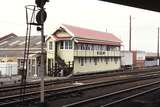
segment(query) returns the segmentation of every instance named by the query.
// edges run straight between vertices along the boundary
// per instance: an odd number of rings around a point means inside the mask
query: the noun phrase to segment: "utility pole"
[[[159,26],[158,28],[158,35],[157,48],[157,62],[158,64],[156,65],[160,66],[160,62],[159,53]]]
[[[40,101],[43,106],[45,101],[44,100],[44,77],[45,67],[44,69],[45,62],[43,61],[45,61],[44,57],[45,59],[44,54],[44,45],[45,41],[44,32],[44,23],[46,19],[47,15],[46,11],[45,13],[44,4],[45,6],[46,2],[49,2],[49,0],[35,0],[35,2],[40,11],[37,13],[36,18],[37,24],[41,27],[37,27],[37,30],[40,31],[41,31],[41,59],[40,72],[40,76],[41,80],[40,85]]]
[[[40,96],[41,103],[44,103],[44,71],[45,73],[44,64],[45,64],[44,61],[44,25],[43,21],[42,23],[43,19],[41,14],[41,23],[42,21],[41,30],[41,67],[40,71],[41,83],[41,98]]]
[[[131,23],[132,25],[131,20],[131,15],[129,18],[129,50],[131,53]]]

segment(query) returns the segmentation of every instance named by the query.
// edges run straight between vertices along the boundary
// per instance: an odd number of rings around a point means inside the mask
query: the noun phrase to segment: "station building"
[[[25,36],[18,36],[12,33],[0,38],[0,71],[1,75],[16,75],[18,74],[18,70],[22,68],[24,57],[25,40]],[[30,39],[30,45],[29,58],[27,62],[28,63],[27,70],[28,76],[38,76],[39,74],[40,59],[41,45],[41,36],[31,36]]]
[[[47,49],[46,47],[47,57],[46,65],[47,73],[50,75],[56,76],[59,75],[66,76],[64,75],[75,74],[84,73],[97,72],[113,70],[119,69],[120,67],[120,60],[121,56],[120,54],[121,40],[119,39],[114,35],[110,33],[102,32],[84,28],[63,24],[50,36],[46,39]]]

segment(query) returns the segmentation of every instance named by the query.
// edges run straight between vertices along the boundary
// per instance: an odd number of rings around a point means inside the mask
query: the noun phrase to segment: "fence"
[[[17,68],[18,64],[15,62],[0,62],[0,76],[8,76],[17,75],[18,71]]]

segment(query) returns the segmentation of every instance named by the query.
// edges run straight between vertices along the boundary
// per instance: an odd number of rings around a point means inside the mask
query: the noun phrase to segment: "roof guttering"
[[[121,42],[105,41],[103,40],[89,39],[83,38],[75,37],[75,39],[74,39],[76,43],[82,43],[95,44],[108,45],[112,45],[121,46]]]

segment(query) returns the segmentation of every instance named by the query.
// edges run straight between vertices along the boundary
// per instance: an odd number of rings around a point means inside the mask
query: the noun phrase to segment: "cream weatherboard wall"
[[[50,37],[46,42],[47,46],[47,50],[46,48],[47,52],[47,56],[46,65],[46,72],[48,75],[48,59],[53,59],[53,63],[55,63],[55,40],[54,39]],[[49,49],[49,42],[52,42],[52,49]],[[50,66],[51,66],[51,65],[50,64]]]
[[[74,59],[73,60],[74,56],[74,50],[72,50],[60,49],[58,52],[58,54],[66,63],[70,61],[71,63]]]
[[[55,42],[51,37],[48,41],[47,39],[47,58],[51,58],[55,59]],[[54,48],[50,49],[49,48],[49,42],[52,42],[52,47]]]
[[[74,61],[74,72],[75,74],[82,73],[96,72],[105,71],[113,70],[121,68],[120,67],[120,57],[117,61],[117,63],[114,62],[116,61],[109,59],[107,64],[104,58],[101,62],[101,59],[98,60],[100,61],[98,61],[96,66],[94,61],[93,59],[90,63],[90,59],[87,59],[86,63],[84,60],[84,64],[82,67],[81,62],[80,60],[76,58]]]
[[[74,42],[72,41],[71,40],[72,44],[72,49],[65,49],[65,44],[63,48],[64,49],[60,49],[60,42],[58,45],[58,56],[61,57],[67,64],[70,60],[71,63],[74,59]]]

